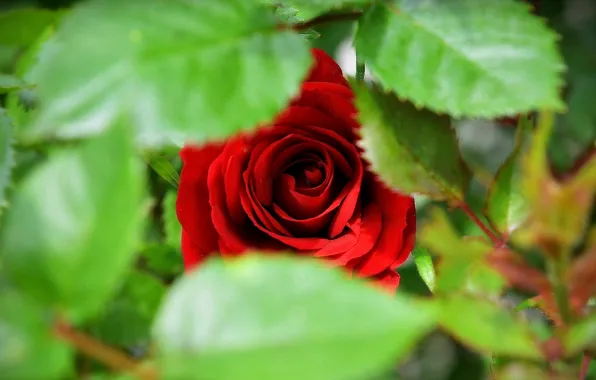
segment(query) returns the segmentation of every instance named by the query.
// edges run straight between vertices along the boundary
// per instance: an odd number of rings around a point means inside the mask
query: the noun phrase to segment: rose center
[[[296,188],[310,188],[318,186],[324,181],[325,177],[324,164],[319,161],[317,162],[310,161],[306,162],[298,162],[288,168],[287,173],[295,178],[296,182]]]

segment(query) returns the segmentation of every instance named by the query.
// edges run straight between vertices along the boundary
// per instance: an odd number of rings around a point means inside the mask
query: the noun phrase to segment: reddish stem
[[[477,226],[481,228],[486,235],[490,238],[496,248],[500,248],[505,244],[503,240],[496,234],[489,229],[478,217],[466,202],[462,202],[459,204],[459,208],[466,213],[466,214]]]
[[[90,336],[75,330],[66,322],[60,321],[55,324],[54,330],[56,335],[61,339],[67,342],[86,355],[95,359],[104,364],[111,369],[118,372],[122,372],[135,373],[138,367],[138,363],[126,354],[99,341]],[[150,373],[145,374],[137,373],[138,377],[144,379],[150,379],[154,377],[154,374]]]
[[[580,371],[579,380],[585,380],[587,377],[587,375],[591,359],[589,355],[585,354],[584,353],[582,360],[581,368]]]

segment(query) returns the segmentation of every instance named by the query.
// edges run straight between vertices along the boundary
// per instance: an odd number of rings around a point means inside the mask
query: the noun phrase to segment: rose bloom
[[[270,125],[259,129],[253,134],[240,134],[224,142],[199,146],[187,145],[180,152],[183,163],[176,207],[178,217],[182,227],[182,249],[185,268],[190,271],[211,255],[236,256],[248,250],[287,251],[320,258],[335,266],[341,266],[350,273],[376,282],[393,292],[399,284],[399,275],[394,271],[408,256],[414,245],[415,229],[415,208],[413,198],[389,190],[368,168],[357,145],[359,125],[355,119],[354,96],[338,65],[322,50],[312,49],[315,62],[298,95]]]

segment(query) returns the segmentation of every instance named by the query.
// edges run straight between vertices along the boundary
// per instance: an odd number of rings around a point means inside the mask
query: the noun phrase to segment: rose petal
[[[200,248],[196,246],[188,234],[182,229],[181,243],[181,247],[183,254],[183,261],[185,270],[187,273],[202,263],[208,256],[209,252],[205,251]]]
[[[389,293],[394,294],[399,286],[400,280],[400,275],[393,270],[387,269],[381,273],[371,279],[378,285]]]
[[[390,190],[378,181],[376,179],[372,184],[372,197],[382,210],[383,216],[382,220],[383,226],[381,234],[375,246],[363,259],[356,267],[355,270],[361,276],[367,277],[376,275],[391,267],[396,262],[406,260],[403,257],[403,249],[405,242],[403,233],[406,229],[408,220],[407,217],[410,210],[414,205],[412,197],[406,196]]]
[[[323,50],[314,48],[315,49],[311,49],[312,55],[314,56],[315,62],[311,69],[309,74],[305,80],[305,82],[328,82],[337,83],[346,86],[348,86],[347,82],[343,76],[342,70],[336,62],[326,53]]]
[[[200,147],[186,146],[179,152],[183,162],[176,204],[176,212],[179,220],[188,237],[192,241],[197,250],[206,253],[216,251],[218,247],[217,243],[218,239],[217,233],[212,222],[209,217],[200,217],[211,215],[211,207],[209,202],[208,173],[209,169],[223,149],[222,144],[211,144]],[[183,249],[183,257],[188,253]],[[194,254],[191,250],[190,255]]]

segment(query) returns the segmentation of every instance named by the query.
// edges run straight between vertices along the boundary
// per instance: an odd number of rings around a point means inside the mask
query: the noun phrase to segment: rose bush
[[[359,126],[355,118],[356,112],[353,102],[353,94],[338,65],[321,50],[313,49],[315,62],[298,95],[270,125],[252,134],[241,134],[221,143],[202,146],[187,145],[180,152],[183,164],[176,208],[182,228],[182,248],[185,267],[190,270],[211,254],[218,252],[225,256],[240,254],[248,249],[293,251],[299,254],[323,258],[333,265],[342,266],[355,275],[373,279],[392,291],[399,285],[399,275],[394,271],[408,256],[414,245],[416,218],[413,198],[389,190],[369,171],[357,145]]]

